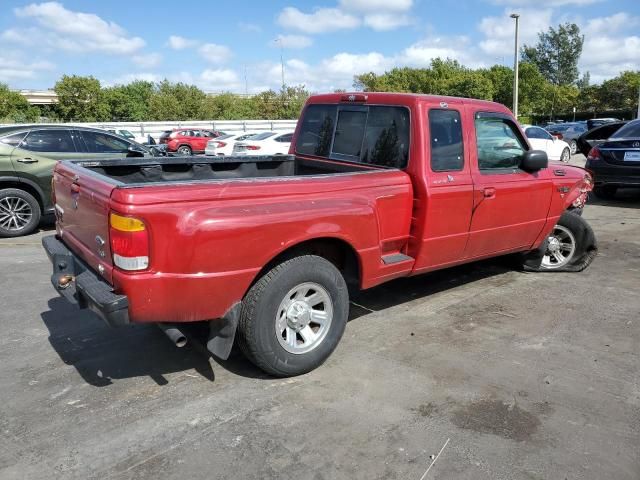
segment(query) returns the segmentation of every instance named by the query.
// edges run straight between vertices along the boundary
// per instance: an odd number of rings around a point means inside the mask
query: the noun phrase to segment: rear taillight
[[[255,145],[248,145],[245,147],[249,150],[258,150],[262,147]]]
[[[564,139],[563,138],[563,135],[560,133],[553,133],[552,136],[560,140]]]
[[[596,162],[602,160],[602,159],[601,153],[598,147],[593,147],[589,152],[587,157],[587,161],[592,162]]]
[[[222,148],[226,146],[227,144],[225,142],[219,141],[215,143],[217,143],[217,148]]]
[[[138,271],[147,269],[149,265],[149,241],[148,232],[143,221],[133,217],[124,216],[111,212],[109,217],[111,249],[114,265],[123,270],[130,271]]]

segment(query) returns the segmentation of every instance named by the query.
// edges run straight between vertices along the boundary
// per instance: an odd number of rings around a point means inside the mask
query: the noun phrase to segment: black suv
[[[155,156],[159,154],[153,147],[149,148],[103,130],[92,128],[61,125],[24,125],[0,127],[0,237],[16,237],[30,233],[37,227],[43,214],[52,213],[54,208],[51,201],[51,183],[53,168],[58,160],[82,158],[108,159],[129,156]]]

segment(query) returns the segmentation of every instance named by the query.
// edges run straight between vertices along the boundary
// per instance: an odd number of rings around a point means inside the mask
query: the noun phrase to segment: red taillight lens
[[[601,152],[599,151],[598,147],[593,147],[589,152],[587,157],[587,161],[593,162],[602,160]]]
[[[148,232],[143,221],[133,217],[123,216],[112,212],[110,215],[110,233],[111,249],[114,265],[122,270],[131,271],[138,271],[147,269],[149,264],[149,243]]]
[[[227,143],[220,141],[216,142],[217,144],[217,148],[221,148],[226,146],[227,144]]]
[[[563,138],[563,135],[560,133],[554,133],[551,135],[560,140],[564,139]]]
[[[249,150],[258,150],[262,147],[255,145],[248,145],[245,147]]]

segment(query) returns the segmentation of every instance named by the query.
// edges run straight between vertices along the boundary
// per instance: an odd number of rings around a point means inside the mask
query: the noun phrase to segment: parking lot
[[[533,274],[514,271],[506,261],[498,259],[398,281],[364,292],[352,300],[351,319],[341,344],[325,365],[309,374],[291,379],[270,379],[235,351],[226,363],[208,358],[195,330],[188,346],[179,350],[154,326],[112,330],[88,313],[77,311],[56,295],[49,282],[50,265],[39,243],[42,236],[54,233],[50,228],[27,237],[0,240],[1,297],[0,328],[0,431],[0,478],[244,478],[351,478],[570,479],[637,479],[640,475],[640,287],[640,194],[623,190],[615,202],[592,201],[583,212],[599,239],[599,257],[582,273]]]

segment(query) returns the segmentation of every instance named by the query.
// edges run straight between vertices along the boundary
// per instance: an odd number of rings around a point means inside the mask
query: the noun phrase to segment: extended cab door
[[[414,218],[416,242],[419,247],[414,270],[418,273],[437,268],[444,265],[459,262],[462,258],[468,240],[473,200],[473,185],[469,163],[469,155],[463,132],[468,132],[472,127],[464,117],[462,103],[444,103],[433,105],[425,105],[423,113],[426,119],[426,125],[422,149],[426,160],[423,167],[426,171],[421,174],[416,174],[414,178],[424,178],[424,185],[416,185],[416,198],[414,204]]]
[[[471,220],[469,241],[465,253],[465,258],[472,258],[493,255],[530,247],[539,235],[546,221],[552,196],[552,182],[544,173],[523,171],[519,167],[521,157],[529,146],[511,117],[503,113],[477,111],[472,112],[476,138],[471,138],[469,143],[472,159],[472,176],[474,187],[473,212]]]

